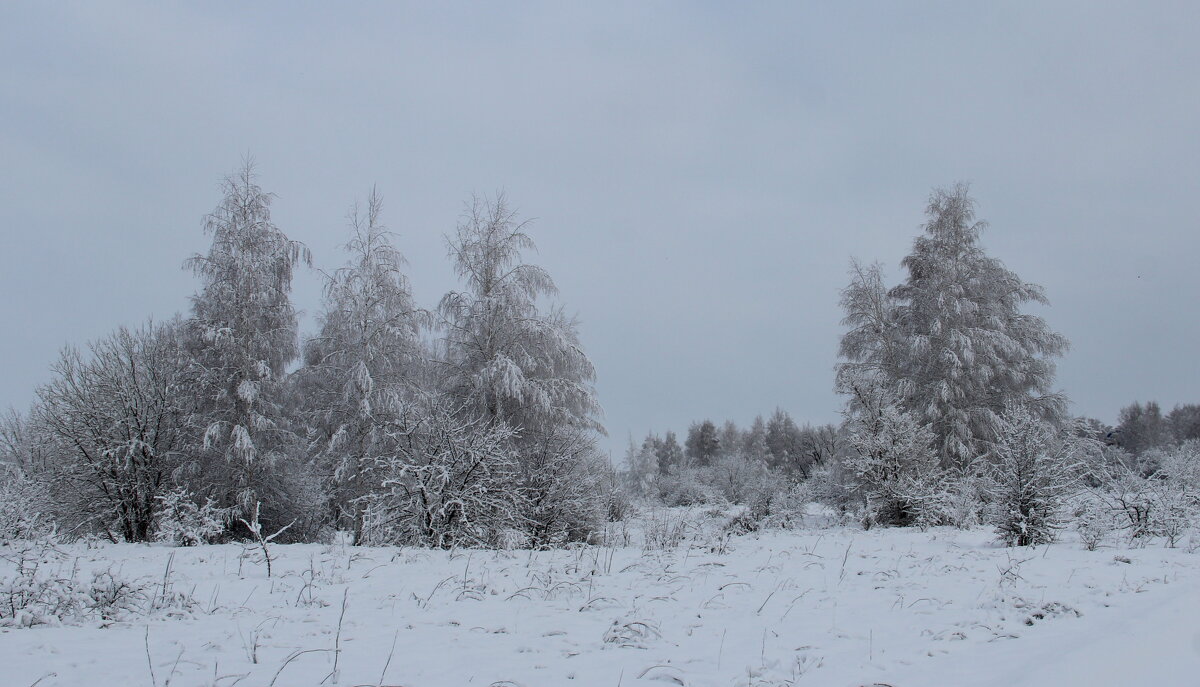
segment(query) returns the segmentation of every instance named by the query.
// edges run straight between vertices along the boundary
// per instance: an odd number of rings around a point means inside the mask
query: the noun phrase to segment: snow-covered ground
[[[97,569],[139,584],[138,604],[160,607],[148,617],[133,612],[77,624],[0,630],[0,686],[216,686],[389,685],[420,686],[847,685],[941,686],[1200,685],[1200,554],[1161,548],[1084,550],[1072,539],[1036,549],[997,548],[989,531],[832,528],[722,537],[716,517],[674,549],[644,550],[635,531],[626,547],[588,547],[550,551],[444,551],[311,545],[276,546],[271,579],[261,562],[236,545],[176,548],[127,545],[59,546],[58,574],[88,581]],[[4,562],[0,578],[13,577],[13,563]]]

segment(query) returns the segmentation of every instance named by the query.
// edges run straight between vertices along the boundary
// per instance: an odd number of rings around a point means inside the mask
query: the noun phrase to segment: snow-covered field
[[[174,548],[127,545],[59,545],[60,559],[39,573],[90,581],[97,570],[136,584],[130,606],[158,608],[148,616],[132,610],[78,624],[0,630],[0,685],[6,687],[99,685],[189,686],[390,685],[419,686],[848,685],[1200,685],[1200,553],[1160,548],[1083,550],[1068,533],[1060,543],[1034,549],[1000,549],[989,531],[834,528],[723,536],[716,517],[685,528],[686,540],[668,549],[646,549],[639,527],[633,527],[626,546],[543,551],[444,551],[311,545],[275,546],[272,578],[261,561],[238,545]],[[658,515],[658,534],[685,527],[677,512]],[[13,577],[14,562],[0,566],[0,579]]]

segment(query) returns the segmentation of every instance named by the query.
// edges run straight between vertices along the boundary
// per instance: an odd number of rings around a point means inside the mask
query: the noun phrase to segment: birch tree
[[[949,189],[936,189],[930,197],[924,234],[915,239],[912,252],[901,262],[909,276],[887,294],[893,302],[890,317],[871,315],[863,326],[894,328],[894,336],[883,330],[877,343],[869,343],[870,359],[895,386],[907,410],[934,431],[937,449],[946,465],[965,469],[998,437],[1001,414],[1011,405],[1025,406],[1039,418],[1055,421],[1065,417],[1065,396],[1052,390],[1055,371],[1053,359],[1068,349],[1067,339],[1051,330],[1042,318],[1021,312],[1025,303],[1048,303],[1041,286],[1025,282],[982,249],[980,238],[987,224],[975,218],[975,202],[961,183]],[[864,331],[859,326],[843,342],[843,352],[862,356],[855,332]],[[847,321],[857,325],[857,316]]]
[[[962,475],[974,473],[974,463],[998,437],[1001,415],[1009,405],[1023,405],[1043,420],[1058,421],[1065,417],[1065,396],[1052,390],[1055,368],[1053,360],[1067,349],[1067,340],[1051,330],[1042,318],[1021,312],[1026,303],[1047,303],[1043,288],[1024,281],[984,251],[979,241],[987,223],[975,219],[975,204],[965,184],[937,190],[930,196],[924,234],[915,239],[912,252],[901,262],[908,274],[904,283],[887,290],[879,265],[852,264],[850,284],[841,292],[845,331],[840,344],[839,385],[845,390],[847,379],[864,379],[864,374],[890,390],[913,418],[933,431],[936,450],[943,465]],[[857,401],[852,394],[847,401],[852,406]]]
[[[418,380],[422,357],[419,333],[421,324],[428,320],[426,313],[415,306],[404,270],[405,261],[382,220],[382,197],[372,188],[365,209],[356,206],[350,216],[351,239],[344,247],[351,257],[350,263],[333,273],[326,283],[320,333],[305,343],[305,367],[298,376],[298,385],[310,431],[310,449],[331,484],[334,516],[344,521],[360,539],[363,522],[362,498],[374,486],[368,475],[375,458],[393,450],[387,439],[388,428],[402,414],[404,402]]]
[[[582,498],[577,486],[602,466],[595,445],[595,435],[603,430],[594,389],[595,369],[580,344],[577,323],[556,306],[543,311],[538,301],[558,295],[556,285],[543,268],[524,262],[522,253],[535,247],[526,230],[528,222],[519,220],[502,195],[491,201],[474,199],[449,246],[456,272],[467,288],[446,294],[439,306],[443,329],[447,391],[464,409],[495,427],[509,427],[514,433],[509,447],[521,464],[521,481],[515,486],[522,494],[522,519],[535,541],[557,536],[546,527],[548,514],[571,524],[565,533],[570,539],[585,538],[602,495],[595,491]]]
[[[465,281],[466,290],[447,293],[438,306],[445,332],[445,358],[450,392],[456,397],[473,402],[478,412],[491,421],[504,422],[525,435],[563,426],[598,431],[600,410],[593,387],[596,371],[579,342],[577,322],[558,308],[542,311],[538,300],[557,296],[557,288],[544,268],[523,262],[523,251],[536,249],[526,230],[529,221],[520,221],[501,195],[491,201],[474,198],[449,247],[457,275]]]
[[[293,271],[300,262],[311,264],[311,255],[302,244],[287,237],[271,220],[270,207],[273,197],[258,185],[252,161],[247,160],[237,172],[225,178],[222,185],[223,197],[216,209],[204,219],[204,230],[213,240],[207,255],[195,255],[186,263],[204,284],[192,301],[192,316],[188,324],[201,408],[198,416],[203,432],[200,463],[213,480],[211,487],[224,505],[236,505],[246,517],[261,499],[269,513],[294,502],[278,480],[296,466],[282,464],[295,456],[298,440],[282,410],[281,385],[287,365],[298,356],[297,316],[290,300]]]

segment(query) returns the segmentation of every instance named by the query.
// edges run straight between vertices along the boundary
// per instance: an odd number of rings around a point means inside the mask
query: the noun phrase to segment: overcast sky
[[[1200,200],[1200,5],[1193,3],[563,3],[94,3],[5,2],[0,9],[0,327],[0,406],[27,407],[61,346],[186,309],[198,282],[180,266],[189,254],[207,249],[200,219],[219,202],[219,181],[249,151],[257,160],[263,187],[277,194],[273,218],[288,235],[307,244],[323,269],[340,265],[347,209],[377,184],[419,300],[428,307],[455,284],[444,245],[470,195],[505,189],[541,250],[529,258],[550,270],[568,310],[578,313],[616,455],[634,437],[708,418],[744,423],[779,406],[802,422],[835,421],[840,402],[831,390],[840,316],[837,301],[851,256],[883,262],[895,283],[932,187],[967,180],[990,224],[984,247],[1026,280],[1045,285],[1053,306],[1037,311],[1073,343],[1059,367],[1059,385],[1073,398],[1075,412],[1111,421],[1133,399],[1200,403],[1200,339],[1197,204]],[[320,275],[304,271],[293,294],[309,325],[319,305]]]

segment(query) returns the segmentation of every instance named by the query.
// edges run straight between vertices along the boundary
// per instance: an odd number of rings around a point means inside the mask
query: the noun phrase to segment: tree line
[[[1067,521],[1117,523],[1133,537],[1165,536],[1173,543],[1200,511],[1200,405],[1179,406],[1165,415],[1155,402],[1122,408],[1116,427],[1069,415],[1067,395],[1054,388],[1055,364],[1069,343],[1025,307],[1049,302],[1041,286],[1024,281],[983,250],[975,202],[964,184],[933,191],[898,284],[888,285],[881,266],[854,261],[840,300],[844,326],[833,384],[844,400],[840,424],[800,425],[781,409],[744,427],[705,420],[691,424],[682,441],[672,430],[630,441],[619,472],[596,447],[604,430],[594,388],[596,372],[579,339],[577,322],[553,302],[558,294],[552,276],[523,257],[534,247],[527,225],[501,197],[471,200],[446,248],[461,285],[429,310],[416,305],[377,191],[350,213],[345,265],[327,276],[317,331],[301,339],[290,293],[294,269],[313,263],[309,251],[271,222],[272,196],[259,186],[250,162],[225,179],[221,202],[203,221],[212,247],[185,262],[200,281],[188,314],[112,332],[81,349],[66,347],[28,413],[11,412],[0,425],[0,538],[48,527],[122,540],[191,544],[275,533],[297,540],[317,540],[347,531],[355,543],[437,546],[549,546],[588,540],[637,501],[670,505],[745,503],[738,527],[799,522],[811,502],[866,526],[993,525],[1008,545],[1048,542]]]
[[[212,247],[185,262],[200,282],[189,313],[135,328],[120,328],[80,349],[65,347],[28,413],[10,412],[0,428],[0,459],[8,468],[4,483],[8,529],[32,526],[33,513],[63,532],[96,534],[120,541],[168,540],[191,544],[282,530],[293,540],[316,540],[335,530],[349,531],[357,543],[405,543],[438,546],[544,545],[587,538],[605,517],[611,470],[595,444],[603,429],[594,389],[595,372],[579,340],[577,322],[560,307],[544,305],[558,294],[550,274],[523,259],[535,244],[503,196],[472,199],[447,246],[451,263],[462,284],[429,310],[415,304],[405,272],[405,262],[383,220],[383,200],[375,190],[350,214],[345,265],[327,277],[317,331],[301,341],[290,293],[295,269],[312,263],[311,253],[272,222],[273,196],[260,187],[251,161],[223,180],[221,201],[203,222]]]

